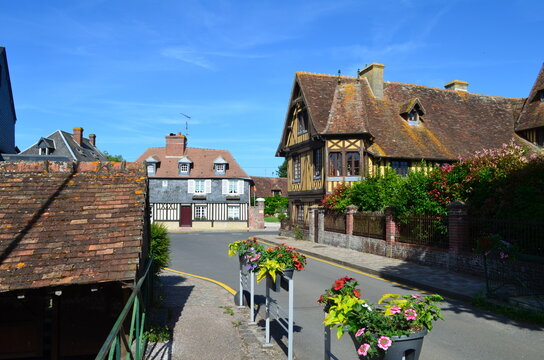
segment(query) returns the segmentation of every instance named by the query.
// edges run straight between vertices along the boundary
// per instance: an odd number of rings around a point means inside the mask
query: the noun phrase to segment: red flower
[[[343,279],[339,279],[335,281],[333,289],[337,291],[343,288],[345,284],[345,280]]]
[[[355,289],[354,288],[353,292],[356,297],[359,298],[361,294],[359,290]]]

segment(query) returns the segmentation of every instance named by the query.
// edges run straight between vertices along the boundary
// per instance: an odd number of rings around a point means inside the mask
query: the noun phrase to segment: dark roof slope
[[[241,168],[228,150],[207,149],[199,148],[186,148],[184,155],[174,156],[166,156],[166,147],[158,147],[154,148],[149,148],[135,160],[140,163],[151,157],[161,162],[157,168],[155,177],[184,178],[188,176],[179,176],[178,171],[178,162],[182,157],[186,157],[192,161],[192,166],[188,177],[223,178],[235,177],[242,178],[249,178],[245,171]],[[214,171],[214,161],[220,156],[227,161],[228,167],[225,175],[216,175]]]
[[[366,80],[351,77],[303,73],[297,72],[296,77],[300,84],[310,114],[310,118],[317,132],[322,135],[359,134],[369,133],[374,140],[369,149],[375,156],[402,158],[453,159],[470,154],[483,148],[494,148],[510,142],[528,144],[514,133],[514,125],[524,101],[523,99],[493,96],[384,81],[384,99],[375,99]],[[410,126],[401,114],[408,105],[414,105],[416,101],[423,110],[419,126]]]
[[[17,119],[15,108],[14,104],[13,95],[10,77],[9,74],[9,69],[7,60],[7,56],[5,47],[0,46],[0,55],[3,59],[0,59],[0,64],[3,64],[5,67],[5,72],[7,75],[7,88],[8,94],[10,101],[10,109],[13,115],[13,119],[15,123]]]
[[[107,161],[106,156],[86,138],[82,138],[82,145],[80,146],[74,139],[72,134],[61,130],[58,130],[44,138],[39,139],[45,139],[50,143],[54,143],[54,149],[50,154],[54,156],[63,156],[74,161]],[[39,155],[39,141],[19,154],[23,155]]]
[[[6,162],[0,163],[0,271],[0,291],[7,291],[73,284],[82,284],[135,279],[138,263],[148,249],[144,231],[146,217],[146,176],[140,164],[127,163],[125,168],[122,163],[79,163],[78,167],[72,162]]]
[[[257,197],[267,197],[272,196],[272,190],[280,190],[282,196],[287,196],[287,178],[269,177],[261,177],[251,176],[254,183],[255,195]]]
[[[537,98],[538,95],[542,96],[542,92],[544,92],[544,63],[532,88],[528,98],[522,111],[516,128],[519,131],[544,126],[544,103]]]

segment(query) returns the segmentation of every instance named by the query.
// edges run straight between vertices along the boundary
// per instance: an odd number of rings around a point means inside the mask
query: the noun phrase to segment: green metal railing
[[[144,328],[146,317],[147,306],[151,294],[152,286],[152,279],[153,275],[149,273],[154,260],[150,258],[146,266],[144,273],[137,282],[126,304],[95,359],[96,360],[102,360],[108,358],[108,360],[120,360],[124,354],[126,360],[139,360],[143,358],[145,347]],[[126,334],[124,323],[132,309],[130,331]]]

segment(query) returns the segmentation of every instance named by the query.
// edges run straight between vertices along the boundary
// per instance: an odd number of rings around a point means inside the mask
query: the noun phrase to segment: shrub
[[[351,188],[349,193],[351,198],[350,202],[354,205],[358,206],[359,211],[377,211],[381,210],[386,206],[391,205],[391,199],[394,198],[404,182],[403,178],[392,169],[387,168],[384,175],[378,175],[370,177],[363,181],[355,183]]]
[[[155,265],[154,273],[157,274],[162,270],[160,269],[168,265],[170,257],[170,240],[167,229],[165,225],[161,223],[151,223],[151,237],[150,256],[153,256]]]
[[[277,195],[270,197],[265,197],[265,206],[264,210],[265,214],[272,215],[276,214],[277,213],[285,213],[287,209],[288,203],[288,198]]]

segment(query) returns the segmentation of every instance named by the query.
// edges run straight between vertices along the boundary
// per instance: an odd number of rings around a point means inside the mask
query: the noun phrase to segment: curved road
[[[544,358],[544,333],[541,327],[519,323],[481,311],[460,302],[444,302],[443,311],[446,321],[438,321],[433,330],[426,338],[420,360],[455,360],[464,359],[477,360],[522,359],[535,360]],[[323,359],[323,309],[316,302],[319,295],[339,277],[348,276],[356,278],[359,282],[363,298],[375,302],[385,293],[412,294],[417,290],[364,274],[356,270],[350,270],[309,258],[305,271],[295,273],[295,330],[295,354],[297,359],[306,360]],[[247,238],[250,233],[204,233],[171,234],[172,242],[171,246],[172,252],[169,268],[214,279],[238,290],[238,258],[227,256],[227,244],[233,241]],[[356,359],[356,354],[348,335],[337,341],[333,334],[333,353],[341,360]],[[278,299],[287,308],[285,292],[281,292]],[[256,294],[264,294],[264,282],[256,287]],[[287,342],[285,337],[278,342]]]

